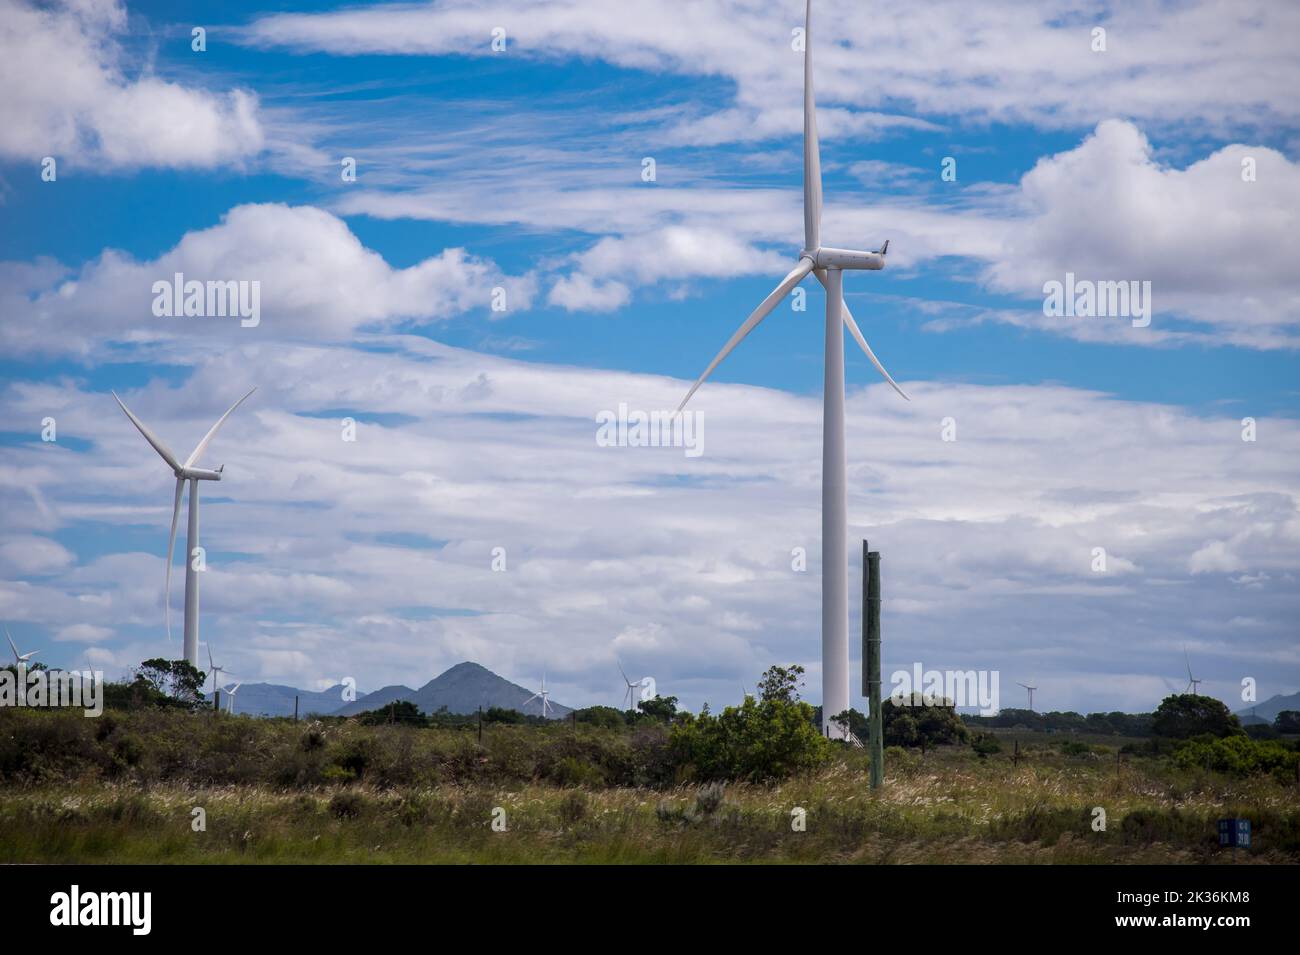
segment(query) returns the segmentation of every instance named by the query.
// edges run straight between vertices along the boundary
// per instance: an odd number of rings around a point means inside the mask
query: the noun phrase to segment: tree
[[[612,729],[617,729],[626,726],[626,718],[623,712],[613,707],[600,705],[575,710],[575,722]]]
[[[358,714],[358,721],[364,725],[405,724],[411,725],[424,726],[428,724],[428,720],[420,710],[417,704],[408,700],[395,700],[378,710],[366,711]]]
[[[524,714],[514,709],[492,706],[483,713],[483,722],[488,723],[521,724],[527,722]]]
[[[813,770],[823,762],[830,752],[830,744],[812,723],[812,709],[807,703],[776,699],[758,701],[748,697],[740,707],[726,707],[719,715],[701,714],[698,718],[687,714],[671,730],[669,744],[674,763],[699,779],[762,781],[780,779],[799,773]]]
[[[674,696],[657,696],[650,700],[643,701],[638,705],[641,713],[659,722],[670,723],[676,714],[678,698]]]
[[[1300,734],[1300,711],[1290,710],[1280,711],[1274,722],[1274,728],[1278,733],[1287,734]]]
[[[168,660],[161,658],[153,658],[142,662],[134,672],[133,687],[138,691],[137,698],[142,698],[142,702],[196,709],[206,705],[202,690],[206,677],[204,673],[185,660]]]
[[[1198,694],[1176,694],[1165,698],[1155,712],[1153,731],[1156,735],[1176,739],[1184,739],[1207,734],[1218,738],[1244,734],[1239,719],[1219,700]]]
[[[891,697],[882,702],[885,746],[928,746],[964,743],[969,739],[969,732],[952,702],[945,698],[927,703],[924,694],[913,693],[911,700],[899,704]]]
[[[772,666],[762,675],[758,685],[760,699],[765,702],[771,701],[798,702],[800,698],[798,689],[804,686],[802,679],[806,669],[802,666],[793,663],[790,667]]]

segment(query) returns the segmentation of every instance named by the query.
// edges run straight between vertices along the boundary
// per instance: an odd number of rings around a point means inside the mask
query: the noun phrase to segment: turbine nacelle
[[[813,251],[803,251],[800,257],[811,261],[816,269],[861,270],[882,270],[885,265],[885,252],[889,243],[887,241],[883,249],[872,252],[826,247],[820,247]]]
[[[217,481],[221,480],[224,465],[219,468],[214,470],[194,468],[183,468],[175,470],[175,474],[178,479],[187,480],[191,479],[196,480]]]

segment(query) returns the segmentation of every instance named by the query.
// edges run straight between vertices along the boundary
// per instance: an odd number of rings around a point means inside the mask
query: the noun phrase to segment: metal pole
[[[296,723],[299,719],[299,696],[295,694],[294,715],[294,720]]]
[[[480,745],[482,742],[482,735],[483,731],[482,726],[482,707],[481,704],[478,708],[478,741]]]
[[[220,689],[214,689],[214,708],[215,712],[220,712]]]
[[[864,629],[863,657],[865,694],[868,698],[870,782],[872,788],[879,788],[883,783],[883,718],[881,692],[880,564],[880,553],[868,550],[868,542],[863,540],[864,592],[863,607]]]

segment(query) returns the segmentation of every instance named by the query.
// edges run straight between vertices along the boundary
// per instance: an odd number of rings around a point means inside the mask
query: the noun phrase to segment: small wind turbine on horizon
[[[171,450],[137,418],[113,391],[113,397],[136,428],[172,470],[176,478],[174,503],[167,554],[164,601],[167,636],[170,641],[170,581],[173,554],[182,495],[186,482],[189,486],[183,649],[184,660],[198,668],[198,634],[199,579],[194,566],[195,551],[199,546],[199,481],[221,481],[224,465],[213,470],[196,467],[198,460],[226,420],[257,388],[253,388],[231,406],[211,428],[184,462],[180,462]]]
[[[1185,659],[1189,681],[1187,688],[1184,692],[1193,695],[1199,695],[1198,690],[1199,684],[1204,681],[1193,677],[1193,670],[1190,665],[1190,659],[1185,644],[1184,649]]]
[[[226,713],[233,714],[234,697],[238,689],[242,686],[242,682],[237,682],[223,689],[226,694]]]
[[[1033,701],[1033,694],[1038,689],[1036,685],[1021,683],[1016,684],[1026,689],[1028,693],[1028,707],[1030,712],[1034,712]]]
[[[739,327],[688,392],[677,409],[680,413],[699,387],[736,346],[811,272],[826,289],[822,459],[822,732],[843,739],[846,730],[831,717],[849,709],[848,583],[844,339],[845,326],[880,374],[904,399],[908,397],[871,350],[843,299],[843,270],[883,270],[889,241],[873,252],[829,247],[821,245],[822,183],[814,91],[811,31],[811,0],[807,0],[804,43],[803,180],[804,243],[795,267]]]
[[[213,690],[215,694],[217,687],[217,674],[224,671],[225,668],[216,665],[213,660],[211,645],[207,644],[207,652],[209,659],[210,667],[210,671],[213,681]]]
[[[549,692],[546,687],[545,678],[545,673],[543,673],[540,690],[526,700],[523,705],[525,707],[533,701],[540,698],[543,718],[548,718],[551,706],[549,699]]]
[[[20,653],[11,636],[6,626],[5,631],[8,642],[15,657],[15,666],[28,663],[33,656],[40,652],[39,650],[30,651],[24,654]]]
[[[626,704],[624,710],[633,710],[637,708],[640,690],[642,685],[642,681],[631,681],[627,676],[620,663],[616,661],[621,675],[626,687],[623,699]]]

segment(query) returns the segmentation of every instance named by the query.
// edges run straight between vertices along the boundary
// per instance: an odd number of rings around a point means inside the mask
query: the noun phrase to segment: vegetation
[[[1215,822],[1225,816],[1248,816],[1256,838],[1248,854],[1259,861],[1300,862],[1300,743],[1290,738],[1252,739],[1222,707],[1201,697],[1171,696],[1158,711],[1127,724],[1111,717],[1048,734],[1017,719],[1005,727],[958,715],[952,705],[885,704],[886,786],[867,789],[868,754],[822,736],[818,711],[799,699],[802,667],[771,667],[758,685],[760,696],[715,714],[682,712],[672,696],[643,702],[634,711],[592,706],[561,722],[494,708],[480,714],[422,713],[410,702],[395,702],[351,718],[329,717],[303,722],[226,715],[202,706],[201,673],[175,661],[151,660],[105,693],[109,708],[96,720],[76,710],[0,708],[0,863],[79,861],[513,861],[692,862],[697,861],[1202,862],[1219,858]],[[854,709],[838,715],[861,740],[868,737],[865,717]],[[1093,808],[1101,804],[1111,820],[1104,831],[1093,830]],[[191,828],[195,807],[206,812],[207,829]],[[1115,735],[1145,725],[1166,735]],[[795,810],[802,810],[806,832],[790,826]],[[491,827],[495,809],[507,820],[505,832]]]
[[[811,735],[823,756],[816,766],[761,783],[677,777],[676,741],[706,735],[695,716],[672,725],[611,729],[585,724],[486,724],[481,746],[474,727],[452,729],[350,720],[304,723],[152,708],[86,719],[75,712],[0,710],[0,862],[713,862],[1188,863],[1222,861],[1215,821],[1233,815],[1252,819],[1253,845],[1239,855],[1254,862],[1300,862],[1300,786],[1270,773],[1243,776],[1161,756],[1117,758],[1115,748],[1044,737],[980,757],[968,746],[888,750],[884,788],[865,788],[866,754]],[[751,702],[709,719],[716,726],[761,727],[764,712],[798,734],[810,728],[805,703]],[[1092,808],[1101,804],[1108,815],[1106,830],[1094,832]],[[791,826],[796,807],[806,813],[806,832]],[[205,828],[195,831],[193,809],[204,809]],[[493,830],[494,809],[501,809],[506,831]],[[1239,747],[1244,736],[1213,741]]]

